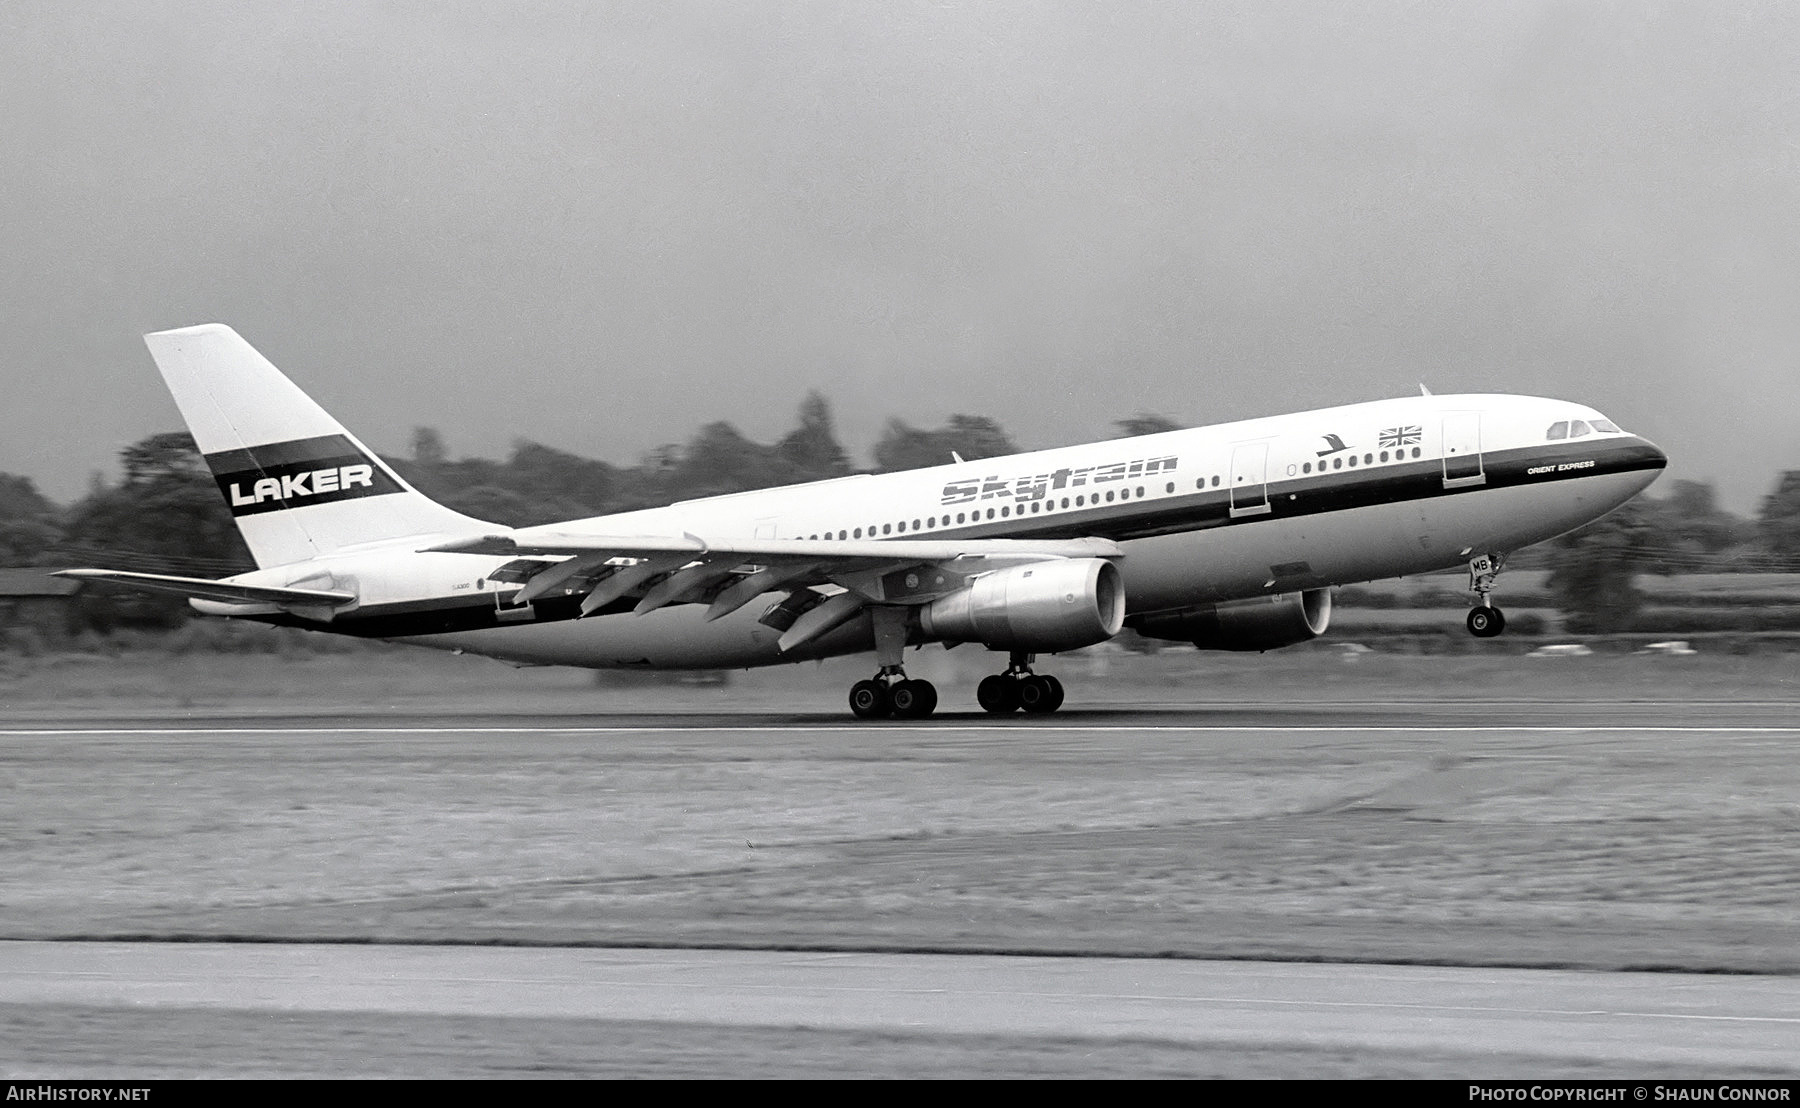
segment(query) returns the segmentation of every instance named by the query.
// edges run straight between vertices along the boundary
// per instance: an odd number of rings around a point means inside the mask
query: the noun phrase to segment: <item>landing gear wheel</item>
[[[849,706],[856,717],[866,719],[882,718],[888,716],[893,707],[888,688],[881,683],[873,680],[866,680],[854,684],[849,695]]]
[[[1482,606],[1471,609],[1466,621],[1469,632],[1477,638],[1492,638],[1502,633],[1505,626],[1505,618],[1503,612],[1497,607]]]
[[[931,683],[921,680],[905,680],[891,687],[888,692],[893,714],[902,718],[925,718],[932,714],[938,702],[937,692]]]
[[[1054,712],[1060,709],[1064,702],[1065,696],[1064,688],[1059,679],[1051,675],[1044,675],[1043,679],[1050,684],[1052,694],[1050,704],[1046,711]]]
[[[1045,714],[1055,711],[1062,701],[1060,683],[1047,676],[1031,675],[1017,681],[1017,695],[1020,707],[1028,714]]]
[[[982,680],[978,686],[977,695],[978,702],[983,709],[992,714],[1008,714],[1020,708],[1019,682],[1015,679],[1004,675],[991,675]]]
[[[1478,603],[1468,614],[1466,625],[1472,635],[1479,638],[1491,638],[1500,635],[1505,626],[1505,616],[1499,608],[1492,606],[1489,595],[1494,590],[1496,581],[1506,562],[1505,553],[1483,553],[1471,558],[1468,563],[1469,577],[1469,590],[1476,596]]]

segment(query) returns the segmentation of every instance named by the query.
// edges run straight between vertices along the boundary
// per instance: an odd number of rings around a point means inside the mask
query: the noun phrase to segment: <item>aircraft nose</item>
[[[1648,487],[1663,473],[1669,461],[1665,452],[1653,442],[1638,436],[1632,436],[1622,461],[1625,468],[1636,474],[1634,493]]]

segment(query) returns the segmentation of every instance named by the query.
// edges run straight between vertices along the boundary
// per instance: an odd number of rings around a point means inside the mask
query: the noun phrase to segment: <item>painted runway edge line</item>
[[[715,726],[632,725],[628,726],[506,727],[473,725],[434,727],[415,726],[289,727],[77,728],[0,728],[0,737],[279,735],[425,735],[454,734],[507,735],[653,734],[856,733],[970,733],[988,735],[1020,733],[1116,733],[1445,734],[1606,734],[1800,734],[1800,726],[1732,725],[1717,726],[1625,725],[1195,725],[1038,725],[969,723],[965,724],[826,724]]]

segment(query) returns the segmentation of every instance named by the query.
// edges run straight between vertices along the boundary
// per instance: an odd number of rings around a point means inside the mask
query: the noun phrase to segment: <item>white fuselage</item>
[[[1118,540],[1129,614],[1135,615],[1424,572],[1463,564],[1474,553],[1512,551],[1581,526],[1621,505],[1656,478],[1666,459],[1646,440],[1614,429],[1593,409],[1558,400],[1500,395],[1453,395],[1388,400],[876,476],[863,476],[712,498],[556,525],[563,534],[839,539],[1106,538]],[[688,668],[748,667],[871,650],[873,631],[866,615],[790,653],[777,649],[778,632],[758,622],[776,594],[708,624],[704,604],[678,604],[637,615],[623,609],[578,619],[495,618],[511,588],[489,578],[510,559],[493,555],[418,553],[429,536],[246,575],[241,580],[357,591],[359,605],[310,626],[538,664]]]

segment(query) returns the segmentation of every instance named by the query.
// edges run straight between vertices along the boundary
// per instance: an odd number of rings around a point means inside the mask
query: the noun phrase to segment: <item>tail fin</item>
[[[445,508],[413,489],[232,329],[218,323],[147,334],[146,342],[259,567],[288,564],[328,554],[343,547],[406,537],[478,532],[491,526]]]

